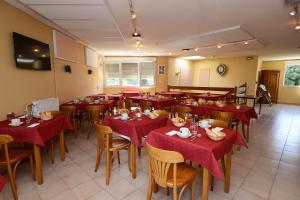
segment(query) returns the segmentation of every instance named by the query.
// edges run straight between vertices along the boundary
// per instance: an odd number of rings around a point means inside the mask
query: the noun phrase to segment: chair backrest
[[[105,126],[95,122],[94,124],[95,124],[97,138],[98,144],[99,147],[102,148],[104,147],[104,143],[107,142],[107,148],[110,148],[111,144],[112,134],[112,130],[109,126]]]
[[[9,135],[4,134],[0,134],[0,149],[1,151],[2,147],[4,148],[4,152],[6,163],[10,163],[9,160],[10,160],[9,155],[8,144],[14,141],[13,137],[12,137]]]
[[[73,118],[74,120],[76,113],[76,106],[68,105],[64,105],[60,107],[62,108],[61,109],[65,116],[69,118],[69,119]]]
[[[133,102],[131,99],[125,99],[125,108],[129,110],[131,109]]]
[[[173,167],[173,173],[174,181],[173,179],[174,185],[176,185],[177,169],[177,163],[181,163],[184,162],[184,157],[179,153],[174,151],[170,151],[159,149],[154,147],[149,144],[148,143],[146,147],[148,154],[148,162],[149,172],[154,179],[157,184],[163,187],[167,187],[167,180],[170,167]]]
[[[165,110],[155,110],[154,112],[158,114],[160,116],[169,116],[169,112],[168,112]]]
[[[142,101],[141,100],[139,104],[142,110],[143,111],[147,109],[151,110],[152,102],[151,101],[143,100]]]
[[[183,118],[181,119],[186,119],[188,114],[192,112],[192,109],[190,107],[186,106],[178,106],[177,109],[178,117]]]
[[[211,119],[210,121],[210,125],[214,127],[228,128],[228,123],[224,121],[215,119]]]
[[[125,101],[123,100],[118,100],[117,102],[116,100],[114,104],[117,109],[124,109],[125,107]]]
[[[61,111],[50,111],[53,117],[60,115],[61,115],[65,114]]]
[[[100,117],[101,112],[103,115],[104,111],[104,107],[106,106],[102,105],[88,105],[90,106],[86,106],[88,107],[86,108],[89,114],[89,120],[91,120],[93,122],[98,122]]]
[[[213,119],[225,121],[230,127],[231,125],[231,124],[235,116],[235,114],[231,112],[226,112],[216,111],[212,111],[211,115]]]

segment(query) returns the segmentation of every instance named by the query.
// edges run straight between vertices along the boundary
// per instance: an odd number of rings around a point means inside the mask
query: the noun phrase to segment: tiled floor
[[[231,186],[231,190],[229,194],[223,193],[223,184],[220,180],[216,182],[214,192],[210,192],[209,197],[210,200],[232,199],[243,200],[262,200],[266,199],[279,200],[300,200],[300,107],[287,105],[275,105],[270,108],[264,107],[261,115],[258,120],[252,120],[249,149],[242,149],[240,153],[235,151],[233,158]],[[114,162],[112,169],[112,175],[109,186],[105,186],[105,168],[103,164],[97,173],[93,172],[96,152],[96,140],[95,135],[88,140],[86,139],[83,133],[76,139],[73,134],[68,134],[67,141],[70,152],[64,162],[59,161],[59,151],[56,156],[55,164],[51,164],[45,153],[43,162],[44,170],[44,184],[40,186],[35,184],[31,179],[27,164],[23,163],[17,174],[17,183],[20,200],[109,200],[141,200],[146,199],[147,183],[147,179],[146,156],[144,151],[137,164],[138,170],[138,175],[136,179],[132,179],[127,167],[127,157],[125,152],[121,156],[121,166]],[[153,199],[159,200],[164,199],[171,199],[171,196],[166,196],[165,190],[161,189],[157,194],[153,194]],[[201,173],[199,169],[199,174],[197,178],[196,195],[197,199],[200,199],[201,193]],[[0,196],[6,200],[10,199],[11,195],[9,184],[7,184],[3,192]],[[183,199],[189,199],[190,193],[186,191]]]

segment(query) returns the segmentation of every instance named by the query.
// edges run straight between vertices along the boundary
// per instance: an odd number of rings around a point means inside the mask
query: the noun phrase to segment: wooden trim
[[[172,90],[170,89],[188,90],[198,90],[215,91],[225,91],[229,92],[230,91],[235,91],[236,89],[236,87],[203,87],[187,86],[172,86],[168,85],[168,91]]]

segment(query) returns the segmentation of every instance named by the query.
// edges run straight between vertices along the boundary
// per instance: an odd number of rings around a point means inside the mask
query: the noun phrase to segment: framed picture
[[[290,62],[286,62],[285,68],[284,79],[284,83],[283,83],[285,87],[300,87],[300,61],[294,62],[296,61],[292,61]]]
[[[165,74],[165,66],[161,65],[160,67],[159,65],[159,74]]]

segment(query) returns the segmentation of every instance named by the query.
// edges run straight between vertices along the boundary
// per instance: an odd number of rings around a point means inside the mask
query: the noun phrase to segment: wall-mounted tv
[[[14,51],[14,55],[17,69],[18,68],[37,70],[51,70],[51,63],[49,45],[45,43],[36,40],[14,32],[13,33]]]

